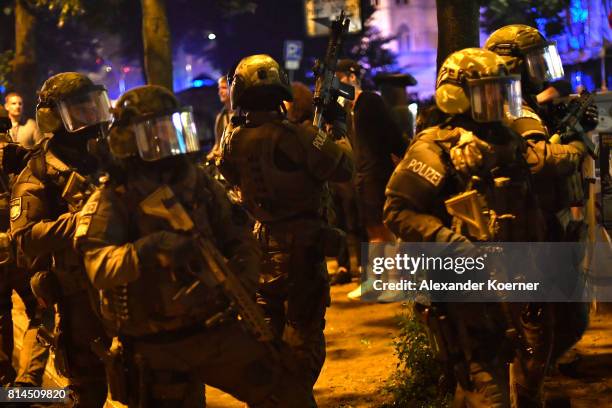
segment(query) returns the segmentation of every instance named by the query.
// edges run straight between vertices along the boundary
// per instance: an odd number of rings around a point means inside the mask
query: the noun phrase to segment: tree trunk
[[[141,0],[143,22],[142,27],[143,33],[145,74],[148,84],[161,85],[172,91],[173,87],[172,54],[169,28],[164,0]]]
[[[437,63],[438,70],[446,58],[455,51],[470,47],[479,47],[479,6],[477,0],[436,0],[437,12],[438,34]]]
[[[24,0],[16,0],[15,11],[15,54],[12,63],[12,68],[11,81],[15,91],[22,96],[24,104],[24,113],[26,116],[33,117],[35,111],[37,87],[38,83],[36,57],[36,45],[35,36],[36,18],[28,7]]]

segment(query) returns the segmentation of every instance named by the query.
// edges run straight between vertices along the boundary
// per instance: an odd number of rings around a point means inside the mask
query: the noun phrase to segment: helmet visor
[[[107,92],[103,87],[98,87],[86,93],[70,96],[58,102],[57,106],[65,128],[70,132],[76,132],[90,126],[111,121],[111,112],[110,114],[111,104]]]
[[[554,81],[563,78],[564,74],[563,65],[555,43],[553,41],[542,48],[541,47],[526,52],[525,57],[526,65],[528,74],[531,80],[537,82]]]
[[[513,117],[521,117],[522,108],[521,80],[519,76],[511,76],[507,77],[498,77],[467,81],[470,91],[470,99],[472,115],[473,119],[478,122],[494,122],[501,121],[508,116]]]
[[[156,161],[167,157],[180,155],[199,151],[199,142],[195,123],[191,108],[144,120],[130,125],[134,132],[139,155],[144,161]]]

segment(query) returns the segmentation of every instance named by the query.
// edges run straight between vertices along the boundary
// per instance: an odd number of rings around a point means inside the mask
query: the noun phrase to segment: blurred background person
[[[415,119],[410,109],[410,101],[406,91],[406,86],[413,86],[417,84],[416,78],[409,74],[395,73],[382,73],[374,76],[374,81],[381,93],[383,99],[389,108],[393,119],[400,130],[405,141],[409,143],[414,134]]]
[[[381,96],[371,91],[363,91],[361,87],[362,70],[358,62],[348,59],[340,59],[337,65],[336,74],[341,82],[351,85],[355,88],[355,98],[353,102],[345,101],[349,114],[348,124],[349,130],[348,134],[353,150],[355,166],[355,175],[354,182],[361,223],[366,229],[369,243],[395,242],[395,236],[383,225],[383,208],[385,201],[385,187],[395,167],[395,163],[402,158],[407,147],[407,142],[403,139],[401,131],[394,120],[388,107]],[[363,283],[348,295],[350,299],[360,299],[367,292],[374,292],[372,285],[374,279],[363,279]]]
[[[215,125],[214,130],[215,142],[211,150],[206,157],[208,161],[214,160],[218,156],[220,155],[220,144],[223,133],[226,127],[230,122],[232,113],[228,88],[227,77],[224,75],[217,80],[219,101],[224,105],[215,118]]]
[[[287,119],[293,123],[297,124],[308,123],[312,123],[314,113],[313,94],[307,86],[301,82],[296,81],[291,84],[294,99],[290,102],[288,101],[284,101],[285,108],[287,109]]]
[[[337,258],[338,269],[331,275],[330,284],[342,284],[351,282],[353,276],[358,276],[359,265],[360,229],[355,190],[353,180],[345,182],[329,182],[332,209],[328,215],[331,224],[343,230],[346,234],[346,244]],[[312,124],[314,113],[313,94],[307,86],[300,82],[292,82],[292,89],[294,98],[292,102],[284,101],[287,112],[287,119],[296,124]],[[350,149],[350,142],[346,136],[342,136],[344,146]]]
[[[13,141],[30,150],[36,143],[42,139],[42,134],[38,128],[34,120],[27,118],[23,115],[23,99],[17,92],[9,92],[5,97],[4,102],[5,102],[4,106],[12,123],[12,127],[9,131],[9,135]]]

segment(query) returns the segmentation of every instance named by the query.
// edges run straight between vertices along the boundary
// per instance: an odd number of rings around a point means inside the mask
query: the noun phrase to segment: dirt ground
[[[327,360],[315,389],[315,394],[320,408],[376,408],[389,397],[382,391],[386,380],[395,368],[396,361],[391,343],[397,331],[395,316],[402,311],[400,304],[369,304],[348,301],[346,294],[357,285],[332,286],[332,305],[327,314]],[[558,405],[550,408],[612,408],[612,306],[600,305],[596,312],[592,312],[590,327],[585,335],[575,348],[578,355],[577,361],[564,369],[563,374],[558,373],[547,381],[546,392],[549,397],[568,396],[571,400],[571,405]],[[207,395],[209,408],[244,408],[244,404],[217,390],[208,388]],[[25,324],[22,306],[15,295],[16,306],[14,313],[17,335],[16,342],[20,346],[20,334]],[[53,386],[54,382],[64,385],[63,379],[56,376],[53,370],[48,365],[46,386]],[[108,402],[107,407],[120,407],[120,404]]]
[[[381,392],[386,380],[395,368],[397,361],[393,353],[392,341],[398,331],[395,317],[401,312],[401,304],[371,304],[349,301],[345,294],[355,288],[356,284],[332,286],[332,304],[327,313],[327,321],[325,333],[327,344],[327,359],[315,388],[315,396],[320,408],[356,408],[377,407],[385,401],[386,395]],[[207,406],[211,408],[237,408],[245,406],[219,390],[209,389],[207,393]]]
[[[591,311],[589,328],[582,339],[572,351],[577,354],[577,359],[572,363],[567,365],[562,369],[563,373],[558,372],[547,381],[545,388],[547,395],[551,397],[560,396],[571,397],[571,408],[612,408],[612,305],[604,305],[600,304],[597,309]]]

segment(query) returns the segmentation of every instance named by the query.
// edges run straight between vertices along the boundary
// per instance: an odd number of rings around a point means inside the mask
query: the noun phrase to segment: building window
[[[411,47],[410,29],[406,24],[402,24],[398,29],[397,34],[398,47],[400,53],[405,53],[410,51]]]
[[[409,3],[409,1],[407,0],[396,0],[396,5],[408,5]]]

